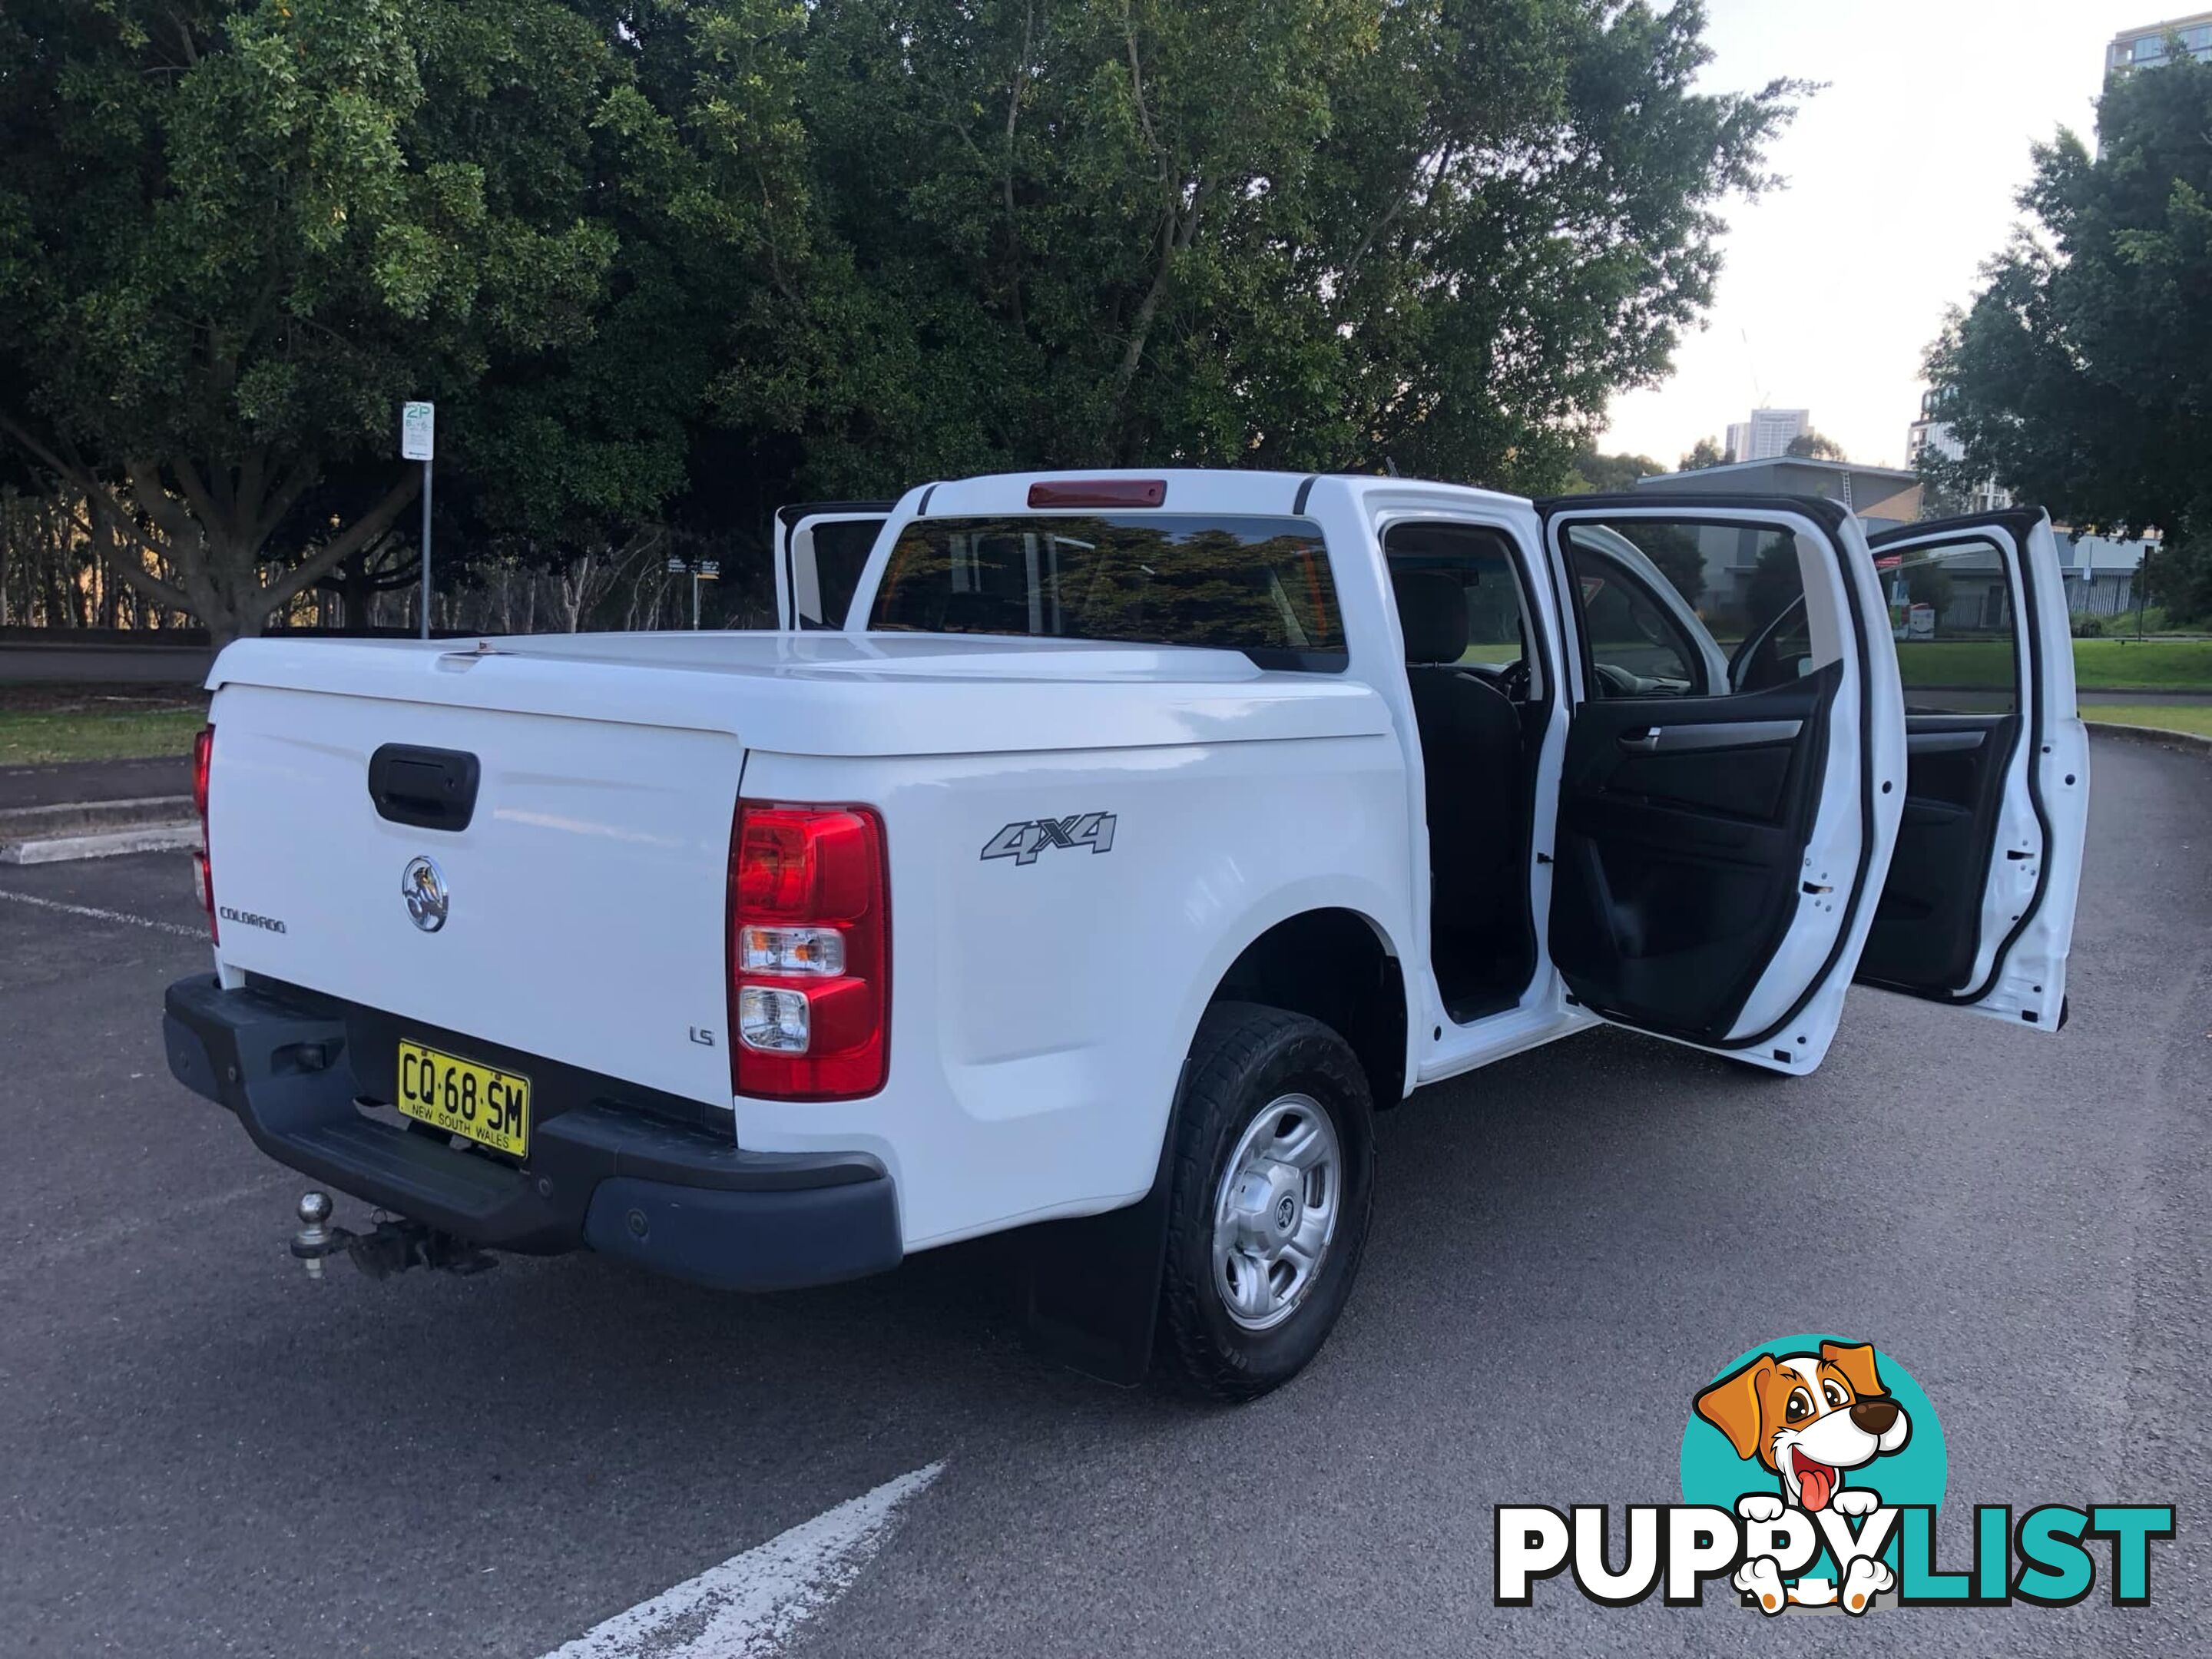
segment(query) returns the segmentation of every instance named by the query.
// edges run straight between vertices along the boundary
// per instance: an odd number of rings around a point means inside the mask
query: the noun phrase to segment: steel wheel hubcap
[[[1265,1106],[1243,1133],[1229,1158],[1216,1198],[1212,1255],[1216,1284],[1231,1319],[1246,1330],[1266,1330],[1283,1322],[1302,1304],[1315,1284],[1336,1229],[1343,1164],[1337,1133],[1327,1111],[1310,1096],[1290,1093]]]

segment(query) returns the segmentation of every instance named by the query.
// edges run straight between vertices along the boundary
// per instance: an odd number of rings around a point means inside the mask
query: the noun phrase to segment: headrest
[[[1399,573],[1394,576],[1395,597],[1404,636],[1406,661],[1411,665],[1456,663],[1468,649],[1469,636],[1466,600],[1461,584],[1448,574],[1431,571]]]

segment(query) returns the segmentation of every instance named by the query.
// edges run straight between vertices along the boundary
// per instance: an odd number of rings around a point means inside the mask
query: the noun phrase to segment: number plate
[[[528,1079],[444,1053],[404,1038],[398,1042],[397,1106],[403,1115],[520,1158],[528,1153],[530,1083]]]

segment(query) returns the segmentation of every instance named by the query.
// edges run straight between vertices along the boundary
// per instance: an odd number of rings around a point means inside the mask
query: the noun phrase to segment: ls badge
[[[1066,818],[1025,821],[1007,824],[987,841],[980,857],[984,860],[1012,857],[1018,866],[1031,865],[1046,848],[1072,848],[1087,846],[1093,854],[1109,853],[1113,844],[1117,816],[1106,811],[1074,814]]]

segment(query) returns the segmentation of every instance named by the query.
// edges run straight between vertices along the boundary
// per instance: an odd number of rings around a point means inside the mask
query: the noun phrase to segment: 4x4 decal
[[[1009,823],[994,834],[986,843],[980,856],[984,860],[1011,857],[1018,865],[1030,865],[1047,847],[1067,848],[1087,846],[1093,854],[1107,853],[1112,848],[1117,816],[1109,812],[1077,813],[1063,819],[1042,819]]]

